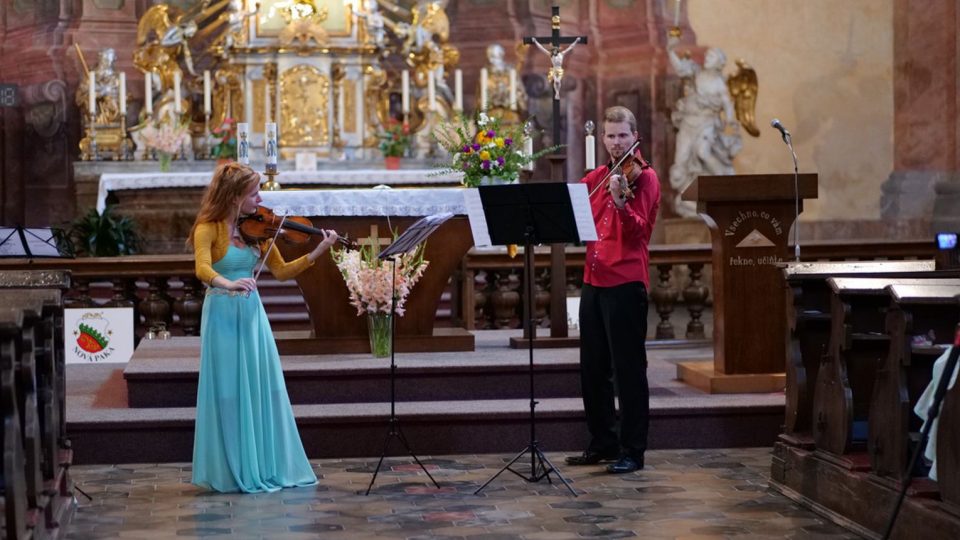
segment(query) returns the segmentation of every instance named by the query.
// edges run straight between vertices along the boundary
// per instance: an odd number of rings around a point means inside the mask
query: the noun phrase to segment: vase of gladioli
[[[182,155],[185,148],[190,142],[189,128],[186,123],[178,122],[166,117],[158,121],[152,119],[142,131],[142,137],[147,147],[155,152],[160,165],[161,171],[166,172],[170,169],[171,160],[178,154]]]

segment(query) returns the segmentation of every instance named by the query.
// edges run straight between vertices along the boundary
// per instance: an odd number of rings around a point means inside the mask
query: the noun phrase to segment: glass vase
[[[160,171],[165,173],[170,171],[171,167],[171,163],[173,155],[171,153],[163,152],[158,152],[157,154],[158,162],[159,160]]]
[[[391,339],[392,325],[391,314],[378,312],[376,313],[368,313],[368,330],[371,354],[378,359],[391,356]]]

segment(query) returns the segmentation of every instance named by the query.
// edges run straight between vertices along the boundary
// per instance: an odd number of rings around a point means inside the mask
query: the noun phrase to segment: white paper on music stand
[[[0,228],[0,257],[62,257],[57,247],[53,231],[48,228],[23,228],[23,238],[19,233],[19,228]]]
[[[589,197],[586,184],[578,183],[574,184],[568,184],[568,188],[579,239],[581,242],[592,241],[596,241],[598,237],[591,207],[589,201]]]
[[[475,247],[490,247],[492,244],[480,195],[478,189],[472,188],[463,190],[464,196],[464,204],[468,216]]]

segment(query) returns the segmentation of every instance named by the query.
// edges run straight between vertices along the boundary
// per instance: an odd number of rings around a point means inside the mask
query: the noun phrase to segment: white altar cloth
[[[466,215],[463,196],[464,188],[401,188],[399,189],[357,189],[260,191],[264,206],[270,208],[278,215],[317,216],[424,216],[447,211],[456,215]]]
[[[365,185],[374,186],[382,184],[411,184],[426,185],[449,184],[460,182],[462,175],[446,173],[438,175],[438,169],[405,169],[395,170],[373,169],[359,169],[355,170],[327,170],[282,172],[277,179],[281,184],[312,184],[336,186],[341,185]],[[207,172],[160,173],[105,173],[100,176],[96,206],[98,213],[102,213],[106,206],[106,200],[110,191],[190,187],[207,186],[213,173]]]

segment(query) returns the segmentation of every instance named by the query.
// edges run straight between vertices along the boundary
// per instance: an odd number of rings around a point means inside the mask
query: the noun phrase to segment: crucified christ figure
[[[548,73],[548,80],[552,82],[555,92],[555,99],[559,100],[562,80],[564,70],[562,66],[565,54],[577,45],[581,38],[577,37],[568,47],[561,51],[558,46],[552,46],[550,50],[546,48],[535,38],[531,38],[532,42],[542,51],[550,57],[552,66]]]

